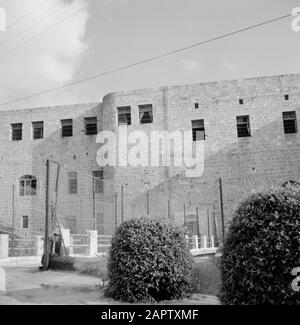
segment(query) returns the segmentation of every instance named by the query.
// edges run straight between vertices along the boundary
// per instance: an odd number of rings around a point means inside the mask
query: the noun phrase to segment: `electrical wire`
[[[6,56],[9,53],[21,47],[29,42],[33,40],[37,37],[43,33],[52,29],[63,23],[67,20],[73,17],[78,14],[84,10],[85,10],[92,4],[97,0],[90,0],[88,5],[86,5],[80,8],[80,9],[65,17],[61,20],[51,25],[39,32],[35,34],[31,37],[30,38],[25,40],[21,43],[7,51],[2,53],[0,56],[0,58],[2,58]]]
[[[100,78],[104,76],[108,75],[125,70],[127,70],[135,67],[141,65],[176,54],[202,45],[222,39],[256,28],[278,21],[286,18],[291,16],[291,14],[287,14],[279,17],[256,24],[227,33],[193,44],[180,48],[160,54],[156,56],[149,58],[130,64],[109,70],[95,75],[62,85],[52,88],[51,88],[22,97],[4,102],[0,103],[0,105],[5,105],[13,103],[18,102],[38,96],[59,90],[66,88],[89,81]]]

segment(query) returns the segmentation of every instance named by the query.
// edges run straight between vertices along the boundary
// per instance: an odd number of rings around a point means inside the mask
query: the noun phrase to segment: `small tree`
[[[220,263],[222,283],[220,298],[223,304],[300,304],[300,293],[292,290],[291,284],[294,278],[291,273],[294,268],[300,266],[300,193],[293,187],[283,187],[277,190],[271,190],[265,193],[254,194],[248,199],[241,203],[234,216],[224,243],[223,252]]]
[[[191,294],[192,259],[185,242],[183,234],[177,227],[158,219],[142,218],[140,219],[132,219],[123,223],[117,230],[112,239],[112,245],[109,253],[108,268],[108,272],[109,284],[106,290],[106,295],[115,299],[128,302],[147,302],[185,298]]]

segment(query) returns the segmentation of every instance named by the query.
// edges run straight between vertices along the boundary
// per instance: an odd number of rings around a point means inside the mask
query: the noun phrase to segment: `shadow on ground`
[[[113,300],[104,297],[103,287],[99,287],[100,279],[93,276],[80,274],[76,272],[58,271],[39,272],[37,266],[28,266],[24,267],[17,266],[5,268],[7,281],[7,292],[0,294],[0,305],[46,304],[63,305],[106,305],[121,304]],[[162,302],[159,304],[177,305],[181,304],[200,305],[205,305],[218,304],[217,297],[198,294],[194,294],[190,299],[186,299],[179,301],[168,301]]]

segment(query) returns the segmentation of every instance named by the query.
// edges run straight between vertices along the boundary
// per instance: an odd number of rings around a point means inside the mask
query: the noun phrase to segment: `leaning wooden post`
[[[225,232],[224,217],[224,212],[223,195],[222,179],[220,176],[219,180],[219,184],[220,198],[221,217],[222,233],[222,243],[224,243],[225,236]]]

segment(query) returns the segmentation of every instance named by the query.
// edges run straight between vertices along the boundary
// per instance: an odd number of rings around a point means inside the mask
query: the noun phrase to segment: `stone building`
[[[272,186],[277,186],[288,180],[300,181],[298,120],[300,107],[300,74],[285,75],[215,82],[112,93],[105,96],[102,103],[39,108],[0,112],[0,217],[3,222],[35,230],[43,230],[45,202],[45,159],[51,159],[50,178],[50,193],[52,205],[57,200],[57,217],[74,232],[80,232],[84,229],[96,227],[100,233],[110,234],[114,231],[115,225],[128,218],[146,215],[169,218],[180,225],[187,224],[189,230],[195,232],[198,228],[201,234],[221,233],[220,182],[221,178],[225,221],[229,221],[239,201],[253,192]],[[151,139],[151,131],[190,131],[194,145],[199,141],[204,144],[204,173],[199,177],[186,177],[186,167],[174,165],[144,166],[99,166],[96,161],[97,151],[102,145],[96,142],[96,133],[109,130],[117,135],[126,128],[128,135],[140,130]],[[171,147],[171,158],[176,157],[175,147]],[[60,163],[59,173],[54,161]],[[135,145],[131,144],[129,150]]]

